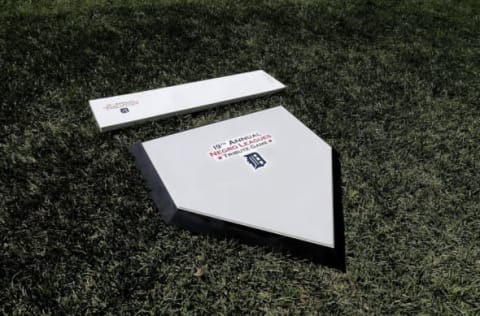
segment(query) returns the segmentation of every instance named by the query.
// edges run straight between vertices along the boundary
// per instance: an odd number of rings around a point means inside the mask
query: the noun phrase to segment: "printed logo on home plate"
[[[209,156],[217,161],[221,161],[237,156],[241,155],[250,159],[247,156],[255,150],[257,150],[262,147],[273,144],[274,142],[272,135],[265,133],[256,132],[252,132],[238,137],[232,138],[225,141],[219,142],[211,146],[211,150],[209,152]],[[255,169],[259,168],[258,162],[252,165]],[[262,166],[266,163],[264,159],[257,153],[261,160],[265,162]],[[254,155],[250,157],[254,160]]]
[[[247,161],[255,170],[266,165],[267,162],[265,160],[260,154],[256,152],[253,152],[243,156],[246,157]]]

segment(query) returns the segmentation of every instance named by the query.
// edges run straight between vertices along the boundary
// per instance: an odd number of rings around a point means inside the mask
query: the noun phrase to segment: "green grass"
[[[383,1],[278,1],[201,2],[103,1],[96,4],[92,1],[2,1],[0,25],[0,313],[15,314],[245,314],[480,314],[480,267],[480,7],[477,1]],[[340,152],[342,161],[347,269],[345,273],[232,240],[220,240],[167,226],[162,222],[126,147],[131,144],[277,105],[282,104]],[[120,94],[257,69],[264,69],[289,86],[285,93],[106,133],[99,133],[87,103],[89,99]],[[197,266],[207,270],[203,280],[194,276]]]

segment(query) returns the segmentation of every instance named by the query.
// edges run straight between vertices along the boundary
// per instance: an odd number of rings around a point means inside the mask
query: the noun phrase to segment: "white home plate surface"
[[[335,179],[339,172],[337,158],[331,147],[304,125],[282,106],[262,111],[134,145],[131,150],[136,158],[137,164],[147,179],[155,201],[167,223],[172,223],[197,231],[238,236],[254,243],[270,244],[276,247],[288,249],[324,263],[336,266],[343,255],[338,253],[338,242],[342,243],[339,249],[343,250],[343,240],[338,240],[343,234],[343,225],[335,222],[341,214],[341,201]]]
[[[107,131],[146,121],[163,118],[173,115],[196,111],[215,106],[222,105],[246,99],[270,94],[286,88],[283,84],[262,70],[188,83],[152,90],[92,100],[89,103],[97,123],[101,131]]]

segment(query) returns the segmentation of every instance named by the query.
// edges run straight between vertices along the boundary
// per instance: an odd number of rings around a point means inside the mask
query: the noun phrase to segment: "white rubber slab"
[[[332,148],[297,119],[282,106],[266,110],[145,142],[142,146],[155,170],[178,209],[249,227],[327,247],[334,248],[334,203],[332,157]]]
[[[107,131],[146,121],[167,117],[172,115],[197,111],[206,108],[273,93],[286,88],[283,84],[262,70],[258,70],[229,76],[183,84],[164,88],[93,100],[89,102],[96,121],[101,131]]]

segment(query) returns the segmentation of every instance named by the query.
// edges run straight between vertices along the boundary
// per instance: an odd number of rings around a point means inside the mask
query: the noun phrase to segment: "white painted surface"
[[[93,100],[89,102],[93,114],[101,131],[106,131],[150,120],[162,118],[177,114],[191,112],[248,98],[260,96],[276,92],[285,88],[283,84],[262,70],[249,72],[217,78],[146,91]]]
[[[145,142],[143,146],[176,205],[181,209],[223,220],[334,248],[333,190],[332,157],[331,147],[281,106]],[[219,160],[217,155],[210,156],[214,144],[221,144],[225,141],[251,134],[253,132],[263,135],[270,135],[272,142],[239,155]],[[265,166],[255,169],[248,163],[244,155],[250,152],[257,152],[266,160]]]

